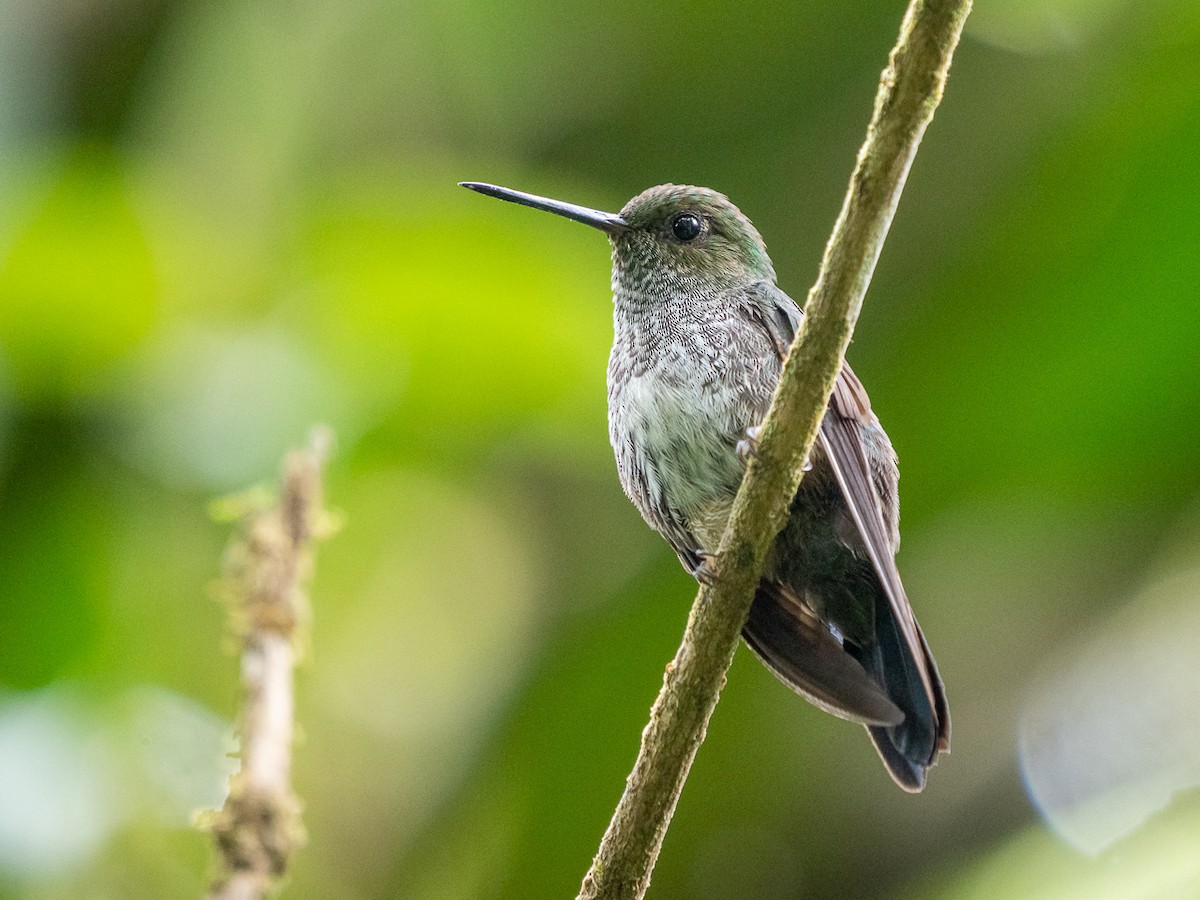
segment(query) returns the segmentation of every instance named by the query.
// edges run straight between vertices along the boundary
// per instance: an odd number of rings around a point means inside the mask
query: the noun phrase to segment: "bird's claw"
[[[696,551],[695,555],[698,561],[692,572],[693,575],[700,584],[707,586],[712,586],[716,580],[715,564],[716,556],[703,551]]]
[[[745,432],[745,437],[736,444],[736,452],[739,459],[744,465],[748,464],[750,459],[758,456],[759,443],[763,429],[760,425],[748,427]],[[802,465],[802,471],[807,473],[814,467],[810,457],[806,457]]]
[[[759,443],[762,433],[762,426],[751,426],[746,429],[744,438],[738,441],[736,448],[737,455],[743,464],[748,464],[750,459],[757,456]]]

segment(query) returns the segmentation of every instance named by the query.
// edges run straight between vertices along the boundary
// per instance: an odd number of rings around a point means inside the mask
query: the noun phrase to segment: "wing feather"
[[[894,514],[885,522],[882,498],[863,443],[863,435],[877,429],[882,439],[883,433],[863,386],[848,364],[844,364],[838,375],[818,439],[834,473],[866,555],[881,584],[897,628],[906,648],[918,682],[936,718],[936,749],[949,748],[949,716],[938,672],[905,592],[894,559],[899,537]],[[751,315],[766,330],[781,359],[785,357],[804,314],[793,300],[772,283],[762,282],[749,292]],[[885,487],[893,495],[890,499],[894,504],[894,484]]]

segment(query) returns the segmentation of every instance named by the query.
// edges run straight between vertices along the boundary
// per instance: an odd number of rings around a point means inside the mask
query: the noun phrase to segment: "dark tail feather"
[[[881,687],[882,682],[847,652],[824,624],[785,587],[776,583],[764,582],[760,587],[743,632],[746,641],[776,677],[821,709],[843,718],[883,730],[902,727],[903,713]]]
[[[923,789],[928,768],[933,765],[939,752],[949,749],[950,722],[942,682],[923,634],[919,631],[924,664],[929,676],[929,685],[925,683],[917,663],[900,633],[886,599],[880,598],[876,605],[876,641],[874,646],[864,650],[847,644],[846,648],[884,689],[889,697],[905,714],[904,721],[896,725],[882,726],[867,725],[867,729],[881,758],[896,782],[906,791],[917,792]]]
[[[781,681],[824,711],[865,725],[884,764],[899,786],[913,793],[923,789],[928,768],[949,745],[949,717],[942,684],[929,649],[918,627],[929,687],[900,632],[886,598],[881,595],[876,605],[876,641],[864,650],[848,641],[843,644],[788,587],[772,582],[762,582],[743,632],[746,642]]]

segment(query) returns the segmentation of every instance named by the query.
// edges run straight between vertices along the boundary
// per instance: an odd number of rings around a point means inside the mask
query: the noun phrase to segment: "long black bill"
[[[536,209],[550,212],[591,226],[613,235],[630,227],[620,215],[608,213],[561,201],[551,199],[485,183],[461,182],[461,186],[485,195],[527,206]]]

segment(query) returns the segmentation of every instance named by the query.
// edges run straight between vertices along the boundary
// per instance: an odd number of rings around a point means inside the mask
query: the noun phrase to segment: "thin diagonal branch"
[[[317,431],[306,450],[290,453],[285,461],[278,501],[269,507],[243,511],[240,533],[227,551],[224,580],[233,628],[241,641],[244,696],[241,721],[241,769],[232,780],[225,804],[209,823],[218,849],[218,873],[211,888],[210,900],[259,900],[276,887],[295,849],[304,842],[298,801],[291,789],[291,757],[294,728],[293,674],[298,648],[305,645],[309,606],[303,589],[311,571],[313,546],[323,531],[321,469],[330,444],[329,433]]]
[[[802,477],[802,464],[812,447],[910,167],[924,133],[941,98],[954,51],[972,0],[911,0],[878,90],[872,119],[815,284],[808,296],[805,320],[793,344],[765,422],[758,455],[750,463],[717,555],[714,584],[700,587],[678,652],[667,668],[662,689],[652,709],[634,768],[578,898],[641,898],[645,892],[675,806],[726,677],[772,541],[785,524],[788,508]]]

